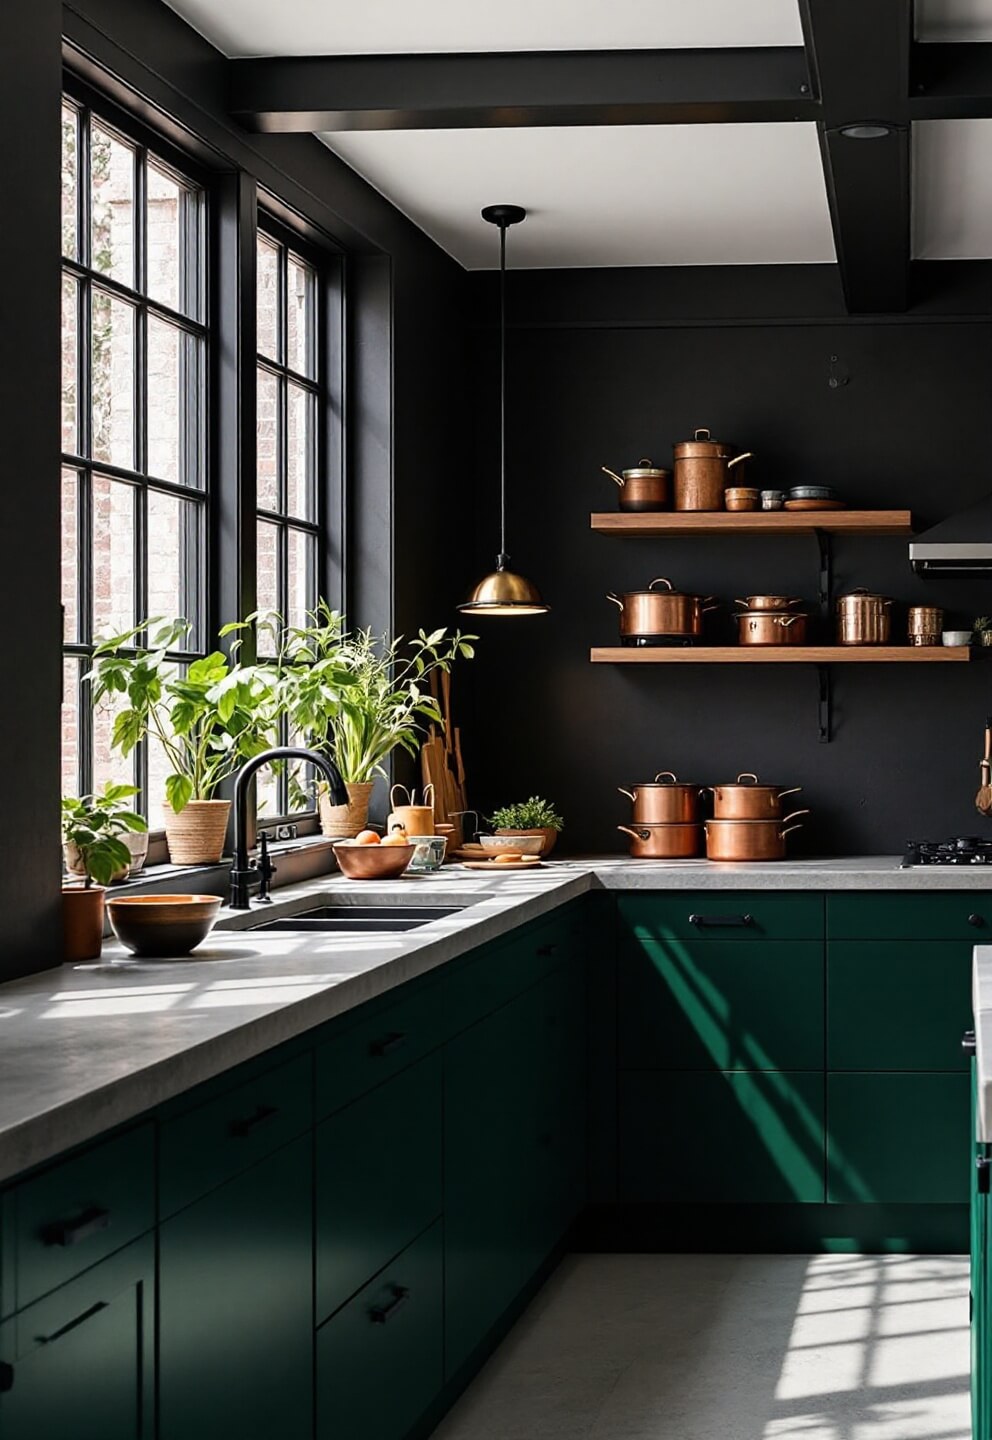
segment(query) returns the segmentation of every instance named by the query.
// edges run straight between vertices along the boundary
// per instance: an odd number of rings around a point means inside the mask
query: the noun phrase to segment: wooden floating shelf
[[[971,647],[923,647],[874,645],[866,646],[731,646],[640,647],[624,646],[592,648],[590,658],[593,663],[632,664],[685,664],[810,663],[819,665],[838,663],[967,663],[971,657]]]
[[[596,532],[634,537],[648,537],[729,534],[810,534],[814,532],[887,535],[912,535],[912,513],[907,510],[855,510],[794,512],[796,511],[709,512],[598,512],[591,515],[591,529]]]

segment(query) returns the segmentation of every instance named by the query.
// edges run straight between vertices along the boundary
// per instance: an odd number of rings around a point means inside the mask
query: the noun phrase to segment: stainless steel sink
[[[260,919],[249,927],[252,931],[273,932],[332,933],[359,934],[404,932],[459,913],[467,906],[462,904],[448,905],[415,905],[386,903],[378,904],[325,904],[290,915],[271,919]]]

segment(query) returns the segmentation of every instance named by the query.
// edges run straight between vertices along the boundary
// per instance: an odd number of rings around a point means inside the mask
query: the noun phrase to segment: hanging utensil
[[[987,716],[985,731],[985,743],[984,756],[980,764],[981,784],[975,800],[976,808],[980,813],[987,816],[992,814],[992,716]]]

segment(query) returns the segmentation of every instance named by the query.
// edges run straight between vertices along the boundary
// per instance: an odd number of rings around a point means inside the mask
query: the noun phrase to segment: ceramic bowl
[[[480,834],[478,838],[479,843],[485,851],[495,853],[517,853],[523,855],[540,855],[544,846],[544,837],[539,835],[524,835]]]
[[[410,873],[420,873],[437,871],[443,866],[447,845],[447,837],[443,835],[411,837],[415,853],[409,867]]]
[[[135,955],[145,957],[185,956],[206,938],[213,926],[223,902],[222,897],[202,894],[154,895],[142,895],[107,898],[106,909],[113,931],[124,946]]]
[[[412,843],[404,846],[390,845],[358,845],[336,844],[333,849],[341,873],[348,878],[359,880],[383,880],[399,878],[408,867],[418,847]]]
[[[942,633],[942,641],[943,645],[948,647],[969,646],[972,642],[973,632],[969,630],[944,630]]]

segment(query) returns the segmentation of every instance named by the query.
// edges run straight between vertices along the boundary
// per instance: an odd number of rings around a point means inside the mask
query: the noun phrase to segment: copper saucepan
[[[785,859],[785,839],[788,834],[803,827],[790,823],[800,816],[808,814],[809,810],[799,810],[781,819],[746,820],[713,819],[705,821],[706,851],[709,860],[727,862],[769,861]]]
[[[699,824],[644,824],[633,828],[619,824],[616,828],[631,837],[630,853],[633,858],[656,859],[683,859],[700,857],[703,850],[703,827]]]
[[[630,790],[620,786],[617,791],[632,801],[633,807],[632,819],[635,826],[657,824],[674,825],[686,825],[698,823],[700,807],[700,786],[678,782],[674,772],[659,772],[653,781],[637,784]]]
[[[742,599],[737,598],[734,602],[747,610],[756,611],[785,611],[801,603],[801,598],[781,595],[753,595]]]
[[[707,611],[717,608],[713,596],[700,597],[675,591],[669,578],[659,577],[651,581],[646,590],[623,593],[619,596],[610,592],[606,598],[620,608],[620,639],[643,643],[655,639],[694,639],[702,634],[702,617]],[[656,591],[655,586],[668,587],[663,591]]]
[[[801,645],[805,642],[807,630],[807,615],[802,612],[785,613],[780,610],[760,611],[748,609],[735,615],[738,628],[738,643],[742,645],[767,646],[774,645]]]
[[[800,792],[802,787],[781,788],[777,786],[759,784],[757,775],[752,772],[742,772],[733,783],[709,787],[713,796],[714,818],[720,820],[769,820],[781,818],[781,799]]]
[[[654,466],[650,458],[642,458],[636,467],[623,470],[622,476],[605,466],[600,469],[620,487],[618,502],[620,510],[628,512],[644,512],[661,510],[668,506],[670,497],[669,492],[670,471]]]

